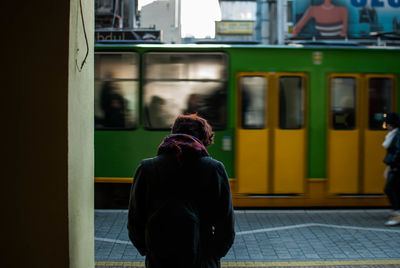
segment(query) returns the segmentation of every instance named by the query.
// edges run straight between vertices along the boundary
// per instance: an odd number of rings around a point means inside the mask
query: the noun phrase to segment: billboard
[[[109,29],[95,29],[95,40],[96,42],[100,41],[120,40],[151,41],[161,41],[161,31],[152,29]]]
[[[322,38],[358,38],[369,37],[371,32],[396,32],[400,34],[400,0],[295,0],[293,3],[293,11],[294,25],[292,33],[292,37],[305,38],[315,37]]]
[[[215,22],[216,28],[216,32],[217,34],[236,35],[252,35],[254,26],[253,27],[254,22],[252,21],[217,21]]]

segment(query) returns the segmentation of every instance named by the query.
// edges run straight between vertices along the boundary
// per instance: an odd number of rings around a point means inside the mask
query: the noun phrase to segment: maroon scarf
[[[177,160],[181,165],[185,160],[194,159],[209,155],[205,147],[200,140],[193,136],[185,134],[172,134],[165,137],[163,141],[158,148],[158,155],[163,154],[174,154]]]

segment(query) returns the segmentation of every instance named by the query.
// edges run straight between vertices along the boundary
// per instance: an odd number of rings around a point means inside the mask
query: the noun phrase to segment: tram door
[[[386,150],[381,146],[387,132],[384,128],[383,120],[387,113],[395,110],[395,77],[391,75],[378,75],[370,74],[366,75],[354,74],[330,74],[329,79],[329,125],[327,135],[328,142],[327,159],[327,175],[329,184],[329,193],[334,194],[382,194],[385,181],[383,177],[383,173],[385,166],[382,161]]]
[[[238,193],[259,195],[272,194],[297,194],[304,193],[306,158],[305,148],[306,144],[305,112],[306,92],[306,75],[302,73],[239,73],[237,77],[238,84],[238,111],[236,163],[237,163],[236,175],[238,182]]]

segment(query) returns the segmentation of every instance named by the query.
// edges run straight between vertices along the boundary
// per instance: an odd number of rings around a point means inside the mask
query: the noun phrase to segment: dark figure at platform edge
[[[389,218],[385,223],[385,225],[390,226],[400,225],[400,133],[399,129],[400,125],[400,116],[396,113],[388,113],[385,119],[386,127],[389,131],[385,138],[385,140],[382,145],[387,151],[384,161],[387,167],[384,173],[384,177],[386,178],[386,183],[384,191],[388,198],[392,206],[393,211],[390,213]]]
[[[206,120],[195,114],[178,116],[172,127],[171,135],[166,136],[158,148],[158,155],[153,158],[143,160],[136,171],[130,197],[128,220],[129,237],[141,255],[146,255],[146,267],[156,268],[160,267],[203,268],[221,267],[220,259],[227,254],[233,243],[235,235],[234,226],[234,219],[230,187],[226,171],[222,163],[210,157],[205,147],[213,143],[214,134],[211,127]]]

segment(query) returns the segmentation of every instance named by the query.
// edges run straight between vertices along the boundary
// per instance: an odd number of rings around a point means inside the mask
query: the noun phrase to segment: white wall
[[[142,7],[141,12],[141,28],[149,28],[155,26],[155,30],[162,30],[162,42],[167,43],[181,43],[181,31],[180,8],[180,0],[158,0]]]

